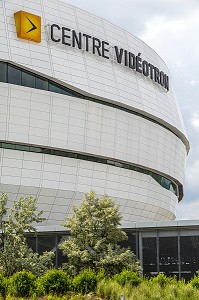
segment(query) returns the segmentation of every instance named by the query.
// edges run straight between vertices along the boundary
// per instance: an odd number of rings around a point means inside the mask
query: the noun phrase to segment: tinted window
[[[178,261],[178,243],[177,236],[175,237],[160,237],[159,240],[159,264],[160,272],[166,273],[164,274],[167,276],[178,275],[179,268]]]
[[[22,73],[20,69],[17,68],[10,65],[8,65],[8,82],[12,84],[21,85],[21,73]]]
[[[49,91],[57,93],[62,93],[60,86],[55,84],[51,82],[49,82]]]
[[[143,238],[143,270],[145,275],[149,276],[153,275],[157,273],[157,248],[156,239],[157,238],[153,237],[145,238]]]
[[[73,92],[68,91],[70,90],[64,89],[62,87],[62,94],[71,96],[75,96],[71,93]]]
[[[29,73],[25,72],[22,71],[22,86],[31,87],[31,88],[35,88],[35,76]]]
[[[0,82],[6,82],[7,81],[6,78],[6,68],[7,70],[6,66],[8,66],[4,63],[1,63],[0,61]]]
[[[197,236],[181,236],[180,238],[180,242],[181,264],[181,268],[182,276],[188,280],[189,280],[194,277],[194,275],[199,269],[199,237]]]
[[[35,88],[43,90],[48,90],[48,81],[43,79],[39,77],[36,77],[35,80]]]

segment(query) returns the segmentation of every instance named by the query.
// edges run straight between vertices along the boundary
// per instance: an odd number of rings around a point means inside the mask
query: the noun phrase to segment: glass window
[[[62,88],[62,94],[70,96],[74,96],[71,91],[64,88]]]
[[[16,145],[15,144],[3,143],[2,142],[2,147],[6,149],[16,149]]]
[[[50,236],[52,235],[48,235],[40,236],[39,234],[38,239],[38,250],[39,254],[41,254],[46,251],[53,251],[54,253],[56,244],[55,237],[54,235]]]
[[[199,269],[199,236],[182,236],[180,237],[180,241],[181,265],[181,271],[182,277],[183,277],[187,280],[189,280],[194,277],[194,275]]]
[[[132,232],[126,232],[126,233],[128,237],[128,239],[126,240],[124,240],[118,243],[120,245],[121,245],[122,248],[127,248],[131,247],[129,248],[134,252],[132,253],[137,254],[136,251],[137,253],[136,240],[136,234],[135,232],[131,233]]]
[[[0,62],[0,82],[7,82],[7,75],[6,77],[7,73],[6,75],[7,65],[4,63]]]
[[[48,154],[55,155],[55,151],[57,150],[51,149],[50,148]]]
[[[156,239],[157,238],[153,237],[145,238],[143,238],[143,270],[145,275],[148,276],[152,276],[157,274],[157,248]]]
[[[98,162],[98,161],[97,157],[93,157],[91,156],[90,155],[89,160],[94,162]]]
[[[73,158],[77,158],[77,154],[68,152],[67,155],[67,157]]]
[[[55,155],[61,156],[65,156],[64,153],[64,151],[56,150],[55,151]]]
[[[57,245],[57,267],[61,267],[63,263],[67,263],[68,260],[66,255],[63,255],[62,250],[61,251]],[[69,238],[68,237],[67,235],[58,235],[57,237],[57,241],[59,245],[64,241]]]
[[[85,96],[78,93],[78,92],[68,89],[69,92],[71,96],[79,98],[85,99]]]
[[[62,91],[59,85],[55,84],[51,82],[49,82],[49,91],[56,93],[60,93],[61,95]]]
[[[37,89],[44,90],[48,90],[48,81],[39,77],[36,77],[35,80],[35,88]]]
[[[15,149],[22,151],[28,151],[29,153],[29,146],[23,145],[15,145]]]
[[[35,252],[36,252],[36,236],[27,236],[27,238],[26,238],[28,246]]]
[[[16,67],[9,65],[8,66],[8,82],[12,84],[19,85],[21,85],[21,73],[22,73],[20,69]]]
[[[162,177],[161,181],[161,185],[167,189],[169,190],[170,188],[170,180],[166,179],[167,178]]]
[[[51,150],[47,148],[42,148],[42,153],[46,154],[50,154],[50,152]]]
[[[54,235],[46,235],[44,236],[38,236],[38,252],[39,254],[43,254],[43,252],[48,251],[50,251],[55,252],[57,247],[56,244],[56,236]],[[55,256],[53,260],[52,260],[55,266]]]
[[[32,152],[41,153],[42,151],[42,149],[38,147],[31,147],[30,145],[29,150]]]
[[[22,71],[22,86],[31,87],[31,88],[35,88],[35,76],[27,72]]]
[[[160,259],[159,262],[160,272],[164,272],[167,276],[171,276],[175,275],[178,277],[179,272],[178,259],[178,241],[177,236],[175,237],[160,237],[159,240],[159,255]]]

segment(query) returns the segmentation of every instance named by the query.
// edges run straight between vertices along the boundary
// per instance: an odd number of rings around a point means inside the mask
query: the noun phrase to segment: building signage
[[[36,15],[34,15],[24,11],[19,11],[14,14],[15,21],[17,33],[17,36],[20,38],[33,41],[39,43],[41,42],[41,17]]]
[[[129,51],[124,49],[117,46],[112,46],[107,42],[105,41],[82,32],[77,32],[67,27],[61,27],[55,23],[50,26],[50,37],[53,42],[60,43],[64,45],[73,47],[93,53],[106,59],[111,59],[115,61],[120,64],[124,64],[128,68],[132,69],[158,83],[168,91],[169,89],[169,77],[165,73],[155,66],[147,61],[142,59],[141,53],[135,54]],[[19,11],[14,14],[17,32],[17,36],[22,39],[31,40],[40,43],[41,41],[41,17],[29,13],[24,11]]]
[[[80,32],[77,33],[76,31],[66,27],[61,27],[56,24],[52,24],[54,25],[50,25],[50,37],[53,42],[60,43],[64,45],[78,48],[82,50],[96,54],[106,59],[110,59],[113,58],[117,63],[122,64],[122,63],[127,67],[136,71],[140,73],[161,85],[163,87],[168,91],[169,89],[169,78],[164,72],[160,70],[152,64],[141,58],[141,53],[135,54],[131,52],[117,46],[111,47],[109,43],[87,34]],[[113,49],[113,54],[110,53],[110,49]]]

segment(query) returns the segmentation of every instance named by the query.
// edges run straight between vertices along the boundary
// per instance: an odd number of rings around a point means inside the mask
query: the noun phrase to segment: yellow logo
[[[24,11],[21,11],[14,13],[15,22],[16,26],[17,34],[18,37],[23,39],[35,41],[35,42],[40,43],[41,41],[41,17],[28,13]]]

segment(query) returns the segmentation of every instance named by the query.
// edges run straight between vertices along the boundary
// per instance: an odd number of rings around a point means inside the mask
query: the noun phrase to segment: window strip
[[[153,119],[131,109],[126,108],[122,106],[108,102],[95,98],[86,96],[70,89],[55,82],[44,77],[38,75],[33,72],[28,71],[13,64],[1,61],[0,62],[0,82],[9,83],[28,87],[41,90],[44,90],[56,93],[70,96],[83,99],[103,105],[115,108],[131,114],[136,115],[149,121],[159,125],[172,133],[179,138],[177,134],[169,128],[157,121]],[[29,77],[29,82],[28,79],[24,80],[24,75],[28,75],[26,76]],[[8,72],[8,70],[12,70],[12,72]],[[33,77],[35,78],[33,81]]]
[[[38,153],[58,156],[78,159],[82,160],[86,160],[92,162],[104,164],[113,166],[130,170],[151,176],[154,180],[164,188],[171,191],[172,192],[176,195],[178,195],[178,188],[176,184],[174,182],[167,178],[150,170],[135,166],[135,165],[129,163],[125,163],[120,161],[116,161],[113,159],[108,159],[88,154],[90,155],[80,153],[67,151],[65,150],[55,149],[38,146],[12,143],[4,141],[5,142],[0,142],[0,148],[4,149],[8,149],[21,151]]]

